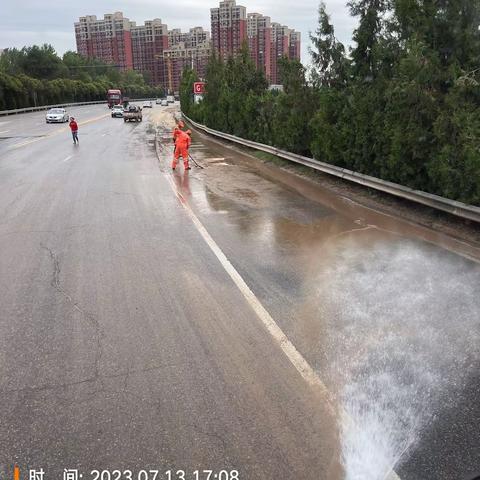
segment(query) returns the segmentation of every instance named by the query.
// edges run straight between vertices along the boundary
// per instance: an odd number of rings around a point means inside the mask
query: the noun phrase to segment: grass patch
[[[290,164],[292,162],[290,162],[270,153],[256,150],[253,152],[253,156],[263,161],[268,163],[272,163],[281,166],[286,166]]]
[[[306,176],[313,176],[318,172],[306,166],[290,161],[269,153],[261,151],[255,150],[252,155],[264,162],[270,164],[276,165]]]

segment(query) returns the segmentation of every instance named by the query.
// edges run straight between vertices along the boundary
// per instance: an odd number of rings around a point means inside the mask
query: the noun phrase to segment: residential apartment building
[[[77,48],[77,52],[86,57],[95,57],[118,66],[122,70],[133,69],[133,59],[131,35],[131,23],[127,17],[126,19],[120,11],[113,14],[106,14],[103,19],[97,19],[96,15],[91,15],[80,17],[78,22],[75,23],[75,31]]]
[[[284,56],[291,59],[300,59],[301,51],[301,37],[300,33],[276,22],[271,22],[270,17],[257,13],[246,13],[246,8],[236,4],[236,0],[224,0],[220,2],[219,7],[211,9],[211,27],[213,48],[217,54],[225,60],[229,57],[235,55],[241,47],[243,42],[247,41],[251,57],[257,68],[262,70],[271,84],[276,84],[280,83],[279,66],[279,60]]]
[[[171,92],[179,91],[182,72],[186,68],[194,68],[201,79],[205,77],[209,58],[211,54],[211,45],[210,34],[201,27],[195,27],[183,34],[179,29],[169,30],[169,48],[163,52],[163,63],[165,83],[166,88]]]
[[[283,56],[289,57],[290,49],[290,35],[291,31],[287,26],[283,26],[276,22],[272,22],[271,27],[272,32],[271,57],[271,75],[270,82],[273,84],[280,84],[281,82],[279,67],[279,61]]]
[[[246,7],[237,5],[235,0],[225,0],[220,2],[219,8],[211,8],[211,28],[213,47],[218,54],[225,60],[229,57],[235,55],[240,49],[242,45],[247,39],[247,20]]]
[[[301,33],[297,31],[293,30],[290,32],[289,47],[289,58],[292,59],[296,59],[300,61],[301,57]]]
[[[247,35],[249,51],[252,59],[257,68],[263,72],[268,80],[270,81],[271,75],[271,45],[272,41],[271,36],[271,22],[270,17],[255,13],[249,13],[247,16]]]
[[[133,61],[133,68],[139,72],[146,73],[149,80],[153,85],[164,84],[164,70],[161,61],[164,52],[168,47],[168,29],[167,25],[162,23],[162,19],[157,19],[145,21],[144,25],[138,26],[133,22],[131,22],[132,51]]]
[[[180,43],[184,43],[188,47],[194,47],[198,45],[204,44],[205,42],[210,41],[210,33],[202,28],[197,26],[184,33],[179,29],[168,30],[168,44],[170,48]]]

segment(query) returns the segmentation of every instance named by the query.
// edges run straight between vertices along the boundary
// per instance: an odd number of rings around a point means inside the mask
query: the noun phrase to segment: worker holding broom
[[[191,139],[190,134],[178,128],[181,123],[184,127],[183,122],[179,122],[178,126],[174,131],[174,137],[175,147],[174,156],[172,164],[172,169],[175,170],[180,156],[183,158],[184,166],[185,170],[190,170],[191,168],[189,165],[189,148],[191,144]]]

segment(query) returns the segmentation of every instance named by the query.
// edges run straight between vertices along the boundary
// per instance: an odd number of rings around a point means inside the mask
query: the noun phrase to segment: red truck
[[[107,91],[107,99],[108,107],[111,108],[115,105],[123,104],[122,103],[122,95],[121,90],[115,89],[111,89]]]

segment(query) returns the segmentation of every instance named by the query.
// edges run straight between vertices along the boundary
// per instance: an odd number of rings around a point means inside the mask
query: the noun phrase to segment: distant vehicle
[[[168,103],[174,103],[175,101],[175,99],[173,95],[168,95],[166,99]]]
[[[108,107],[111,108],[115,105],[123,104],[122,103],[122,95],[121,90],[115,89],[111,89],[107,91],[107,99]]]
[[[161,106],[168,106],[168,101],[166,99],[162,99],[164,100],[161,100]]]
[[[145,101],[143,104],[143,108],[153,108],[153,105],[151,101]]]
[[[123,111],[123,116],[124,122],[129,122],[135,120],[136,122],[140,121],[141,123],[142,119],[142,110],[140,107],[131,105],[128,110]]]
[[[111,112],[111,116],[112,118],[117,117],[123,117],[124,109],[124,108],[121,104],[119,105],[114,105],[112,108]]]
[[[68,122],[69,118],[68,114],[64,108],[53,108],[49,110],[48,110],[46,114],[46,123],[63,123]]]
[[[156,104],[161,104],[162,100],[163,99],[157,98],[156,100]]]

